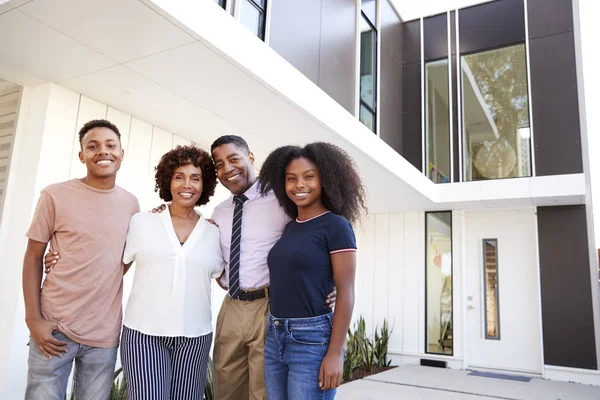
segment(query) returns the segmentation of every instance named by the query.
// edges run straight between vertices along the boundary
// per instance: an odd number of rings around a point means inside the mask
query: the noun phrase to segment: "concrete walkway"
[[[482,400],[486,399],[519,400],[600,400],[600,387],[570,383],[552,381],[536,378],[528,382],[473,376],[468,375],[469,371],[444,369],[411,365],[404,365],[382,373],[370,376],[364,379],[351,382],[340,387],[336,399],[345,400],[406,400],[410,399],[421,400]]]

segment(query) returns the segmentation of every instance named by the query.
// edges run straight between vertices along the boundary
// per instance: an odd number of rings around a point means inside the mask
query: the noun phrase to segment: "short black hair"
[[[209,154],[204,150],[192,145],[186,146],[178,146],[174,149],[164,154],[155,168],[155,192],[158,192],[160,198],[167,202],[172,201],[171,184],[171,180],[176,169],[181,166],[192,164],[196,167],[200,168],[202,177],[202,193],[195,205],[199,206],[207,204],[211,197],[214,195],[217,182],[216,170],[213,162]]]
[[[109,121],[104,119],[95,119],[97,120],[92,120],[83,125],[79,132],[79,141],[81,145],[84,137],[89,131],[95,128],[102,127],[107,128],[111,130],[116,134],[119,139],[119,143],[121,140],[121,135],[117,127]]]
[[[229,144],[234,144],[239,148],[243,150],[249,155],[250,151],[248,144],[242,137],[235,135],[223,135],[214,141],[211,146],[211,154],[218,147],[222,145]]]
[[[264,195],[272,189],[281,206],[289,217],[293,219],[298,217],[298,210],[296,205],[287,195],[285,189],[285,169],[291,161],[298,158],[306,158],[316,165],[319,173],[322,188],[321,197],[324,207],[338,215],[342,216],[351,222],[359,221],[362,209],[366,212],[365,200],[366,195],[359,175],[355,168],[354,161],[344,150],[337,146],[326,142],[314,142],[303,147],[295,146],[284,146],[273,151],[264,162],[259,175],[259,190]]]

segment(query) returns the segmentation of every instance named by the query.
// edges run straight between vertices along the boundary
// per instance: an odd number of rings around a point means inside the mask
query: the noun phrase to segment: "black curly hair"
[[[298,214],[297,206],[287,195],[285,189],[285,174],[286,168],[292,160],[299,158],[306,158],[316,165],[319,173],[322,190],[322,201],[324,206],[334,213],[342,216],[351,222],[359,221],[362,210],[367,211],[365,204],[366,195],[360,178],[355,168],[355,164],[348,154],[341,148],[332,144],[323,142],[313,142],[304,147],[294,146],[287,146],[281,147],[271,152],[263,164],[259,176],[259,190],[264,195],[272,189],[288,217],[297,218]]]
[[[209,154],[204,150],[189,144],[188,146],[178,146],[174,149],[164,154],[155,169],[155,192],[158,192],[160,198],[166,202],[172,201],[171,186],[171,180],[176,169],[181,166],[192,164],[196,167],[200,168],[202,177],[202,193],[195,205],[200,206],[208,203],[209,199],[214,195],[217,181],[217,178],[214,164]]]
[[[218,147],[222,145],[229,144],[233,144],[241,150],[244,150],[246,154],[250,153],[249,147],[246,141],[242,137],[235,135],[223,135],[214,141],[211,146],[211,153]]]
[[[121,135],[117,127],[109,121],[104,119],[97,119],[89,121],[83,125],[79,132],[79,141],[81,146],[84,137],[89,131],[95,128],[102,127],[108,128],[114,132],[118,137],[120,143]]]

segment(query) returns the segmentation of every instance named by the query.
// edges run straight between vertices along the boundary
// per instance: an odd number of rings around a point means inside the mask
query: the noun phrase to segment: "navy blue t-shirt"
[[[295,220],[290,221],[284,230],[282,236],[269,252],[268,263],[270,274],[270,300],[271,314],[278,318],[302,318],[319,316],[331,312],[326,303],[326,297],[334,288],[331,254],[344,251],[356,251],[356,240],[352,227],[346,219],[331,212],[327,212],[308,220],[299,222]]]

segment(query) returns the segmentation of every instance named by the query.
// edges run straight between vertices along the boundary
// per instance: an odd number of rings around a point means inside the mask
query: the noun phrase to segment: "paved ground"
[[[495,400],[499,399],[506,400],[600,400],[600,387],[570,383],[552,381],[535,378],[528,382],[522,382],[510,380],[493,378],[470,376],[468,371],[453,370],[409,365],[405,365],[385,372],[343,385],[339,388],[336,399],[345,400],[390,400],[395,399],[410,400],[481,400],[488,399]]]

